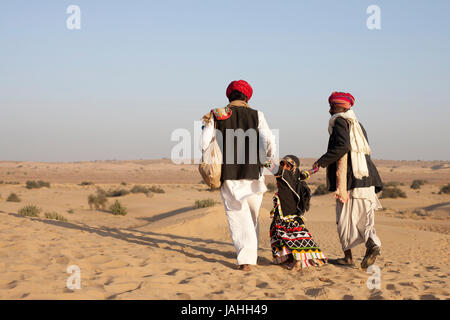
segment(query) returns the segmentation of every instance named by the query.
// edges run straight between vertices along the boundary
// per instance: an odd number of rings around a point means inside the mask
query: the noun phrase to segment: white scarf
[[[328,130],[330,135],[331,135],[335,122],[337,118],[341,117],[347,120],[350,124],[350,132],[351,154],[352,167],[354,176],[358,179],[369,176],[366,158],[365,155],[371,155],[371,150],[366,139],[359,123],[353,110],[349,110],[341,113],[334,114],[331,118],[329,122],[329,126]]]

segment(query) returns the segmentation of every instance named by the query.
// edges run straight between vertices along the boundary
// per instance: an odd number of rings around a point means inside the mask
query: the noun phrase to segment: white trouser
[[[258,219],[259,212],[261,205],[263,196],[263,192],[253,193],[240,200],[229,186],[228,184],[224,184],[221,189],[221,194],[225,209],[228,221],[231,236],[237,255],[237,265],[248,264],[257,265],[257,257],[259,228]]]
[[[367,243],[370,237],[377,246],[381,246],[381,242],[374,227],[374,221],[375,217],[374,212],[381,207],[381,205],[376,197],[371,200],[359,198],[354,198],[351,191],[350,192],[349,201],[344,204],[337,200],[336,201],[336,218],[338,234],[339,236],[343,251],[351,249],[357,245],[363,243]]]

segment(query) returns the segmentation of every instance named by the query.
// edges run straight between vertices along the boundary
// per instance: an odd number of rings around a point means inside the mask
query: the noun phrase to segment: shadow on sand
[[[30,218],[31,220],[54,226],[87,232],[104,237],[108,237],[136,244],[150,247],[159,248],[163,245],[163,250],[173,251],[184,255],[190,258],[200,259],[206,262],[213,263],[219,263],[229,268],[235,269],[236,265],[230,262],[205,256],[204,254],[210,255],[213,254],[221,256],[227,259],[236,259],[235,251],[223,251],[206,247],[210,244],[214,243],[233,248],[230,243],[218,242],[211,240],[206,240],[199,238],[194,238],[178,236],[170,234],[163,234],[151,232],[144,232],[133,229],[120,230],[116,228],[102,227],[93,227],[83,224],[77,224],[69,222],[42,219],[38,218]],[[199,245],[180,242],[172,239],[181,239],[199,243]],[[25,218],[15,213],[8,214],[22,219]],[[184,250],[187,249],[197,252],[189,252]],[[162,237],[171,238],[166,240]],[[138,235],[132,233],[139,233]]]

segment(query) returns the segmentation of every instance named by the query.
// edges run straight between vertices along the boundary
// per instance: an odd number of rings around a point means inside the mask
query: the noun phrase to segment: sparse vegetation
[[[152,186],[148,188],[149,191],[153,193],[165,193],[165,190],[158,186]]]
[[[450,194],[450,183],[448,183],[448,184],[442,187],[439,193],[440,194]]]
[[[96,196],[95,194],[88,195],[88,203],[92,211],[93,207],[94,208],[97,210],[101,209],[105,210],[108,200],[103,190],[99,189],[98,188]]]
[[[80,183],[81,186],[85,186],[94,185],[94,183],[89,181],[84,181]]]
[[[39,217],[41,210],[40,208],[35,205],[27,205],[19,210],[18,213],[20,215],[26,217]]]
[[[48,219],[60,221],[67,222],[68,220],[63,216],[55,212],[46,212],[44,215],[46,219]]]
[[[150,192],[149,188],[146,187],[141,185],[136,185],[129,191],[134,194],[138,193],[142,193],[147,195],[148,196]]]
[[[324,195],[329,193],[327,186],[325,184],[322,184],[318,185],[313,194],[314,195]]]
[[[13,193],[11,193],[6,200],[8,202],[21,202],[21,200],[17,194]]]
[[[21,183],[17,181],[6,181],[5,184],[12,185],[18,185]]]
[[[269,192],[273,192],[277,190],[277,187],[275,183],[268,183],[266,186]]]
[[[105,191],[105,195],[108,197],[119,197],[127,195],[131,192],[130,191],[126,189],[111,189],[107,191]]]
[[[384,182],[384,187],[394,187],[403,186],[404,184],[397,181],[390,181],[385,183]]]
[[[44,187],[50,188],[50,184],[51,183],[40,180],[38,181],[27,180],[29,181],[26,181],[26,188],[29,189],[38,189]]]
[[[425,180],[414,180],[411,185],[411,189],[420,189],[422,185],[426,184],[428,182]]]
[[[407,198],[407,197],[406,193],[397,187],[386,187],[388,188],[384,188],[382,192],[381,198]]]
[[[202,200],[196,200],[195,203],[194,207],[195,209],[202,208],[212,207],[216,205],[218,203],[213,199],[206,199]]]
[[[115,200],[115,202],[111,205],[109,209],[110,209],[111,213],[115,215],[121,215],[123,216],[127,214],[127,209],[119,202],[121,201]]]
[[[68,208],[67,213],[72,214],[74,213],[74,210],[73,209],[69,209]]]

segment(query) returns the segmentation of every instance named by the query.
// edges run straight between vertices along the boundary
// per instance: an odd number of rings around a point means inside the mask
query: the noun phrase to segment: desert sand
[[[355,267],[342,267],[329,264],[323,267],[297,272],[285,270],[271,262],[271,254],[268,234],[270,221],[269,214],[272,203],[272,193],[266,192],[260,214],[260,245],[258,265],[249,272],[235,270],[235,255],[219,191],[209,191],[202,182],[195,165],[174,165],[168,160],[139,160],[135,161],[103,161],[68,163],[0,162],[0,255],[0,299],[449,299],[450,206],[450,194],[438,194],[441,187],[450,182],[450,166],[448,162],[400,161],[375,161],[384,182],[398,181],[407,198],[380,199],[385,209],[376,213],[376,230],[382,241],[382,252],[376,263],[380,270],[380,289],[369,289],[366,283],[371,275],[359,267],[365,248],[360,246],[354,250]],[[342,256],[336,230],[333,194],[313,196],[306,223],[314,238],[329,258],[334,259]],[[136,184],[161,187],[166,193],[150,194],[132,194],[109,199],[110,204],[117,199],[129,210],[126,216],[115,216],[108,212],[90,209],[87,200],[88,195],[95,193],[97,188],[130,188]],[[81,288],[72,290],[66,287],[69,265],[79,266],[81,273]],[[43,209],[40,217],[25,217],[18,215],[19,209],[33,203]],[[26,180],[43,180],[51,183],[51,188],[25,189]],[[194,201],[210,198],[219,202],[215,207],[194,209]],[[312,190],[325,181],[325,172],[322,170],[308,181]],[[43,212],[59,212],[68,222],[46,219]],[[428,182],[418,190],[411,189],[410,185],[413,179],[424,179]],[[12,191],[23,200],[17,203],[5,201]],[[314,159],[302,159],[302,167],[309,167]],[[81,181],[92,181],[94,185],[80,186]],[[273,177],[267,177],[267,182],[273,181]]]

